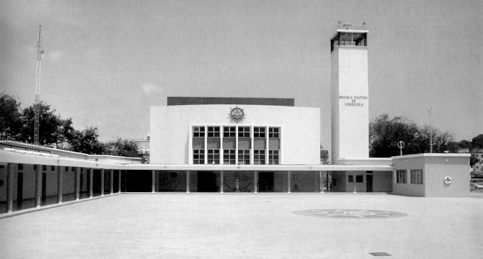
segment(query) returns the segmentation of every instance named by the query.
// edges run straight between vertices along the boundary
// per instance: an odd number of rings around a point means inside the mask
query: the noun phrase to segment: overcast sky
[[[359,25],[366,21],[369,32],[369,94],[371,119],[387,112],[391,116],[404,116],[420,125],[428,123],[427,107],[432,106],[432,123],[441,130],[452,132],[457,140],[468,139],[483,132],[483,100],[482,33],[483,17],[482,1],[388,1],[211,1],[207,0],[145,1],[126,0],[42,1],[0,0],[0,90],[18,98],[24,107],[34,102],[36,45],[38,24],[42,24],[45,53],[42,70],[41,99],[54,107],[63,118],[73,118],[75,128],[80,129],[90,126],[98,127],[102,140],[145,137],[149,130],[149,106],[166,104],[166,96],[215,96],[295,98],[296,106],[320,107],[322,115],[322,145],[329,146],[330,116],[330,51],[329,40],[340,21]]]

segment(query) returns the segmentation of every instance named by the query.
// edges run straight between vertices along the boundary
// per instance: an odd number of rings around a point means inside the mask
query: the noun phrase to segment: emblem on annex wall
[[[238,107],[236,107],[231,109],[230,114],[231,119],[237,122],[238,122],[244,119],[245,114],[243,109]]]

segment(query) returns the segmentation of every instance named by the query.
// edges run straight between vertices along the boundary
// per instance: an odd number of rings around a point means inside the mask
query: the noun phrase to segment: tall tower
[[[331,63],[332,109],[332,162],[337,164],[337,160],[351,158],[369,158],[369,124],[368,71],[367,30],[355,29],[349,24],[344,24],[343,28],[339,28],[331,39]]]
[[[40,87],[41,71],[41,67],[42,55],[44,52],[42,48],[41,41],[41,25],[39,25],[39,30],[37,48],[36,72],[35,93],[34,119],[34,144],[35,144],[39,145],[39,141],[40,115]]]

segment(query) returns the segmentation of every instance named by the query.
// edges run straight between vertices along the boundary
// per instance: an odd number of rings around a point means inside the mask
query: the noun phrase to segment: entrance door
[[[213,172],[200,171],[199,173],[198,171],[198,182],[197,184],[198,192],[216,192],[218,191],[217,184],[216,174]]]
[[[368,173],[366,176],[366,192],[373,192],[373,175]]]
[[[274,190],[274,173],[272,172],[259,172],[258,187],[258,191],[261,192],[273,192]]]

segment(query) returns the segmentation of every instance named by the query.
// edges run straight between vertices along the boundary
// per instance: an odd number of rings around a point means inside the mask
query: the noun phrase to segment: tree
[[[137,145],[134,141],[124,140],[120,138],[117,138],[117,140],[106,143],[106,154],[119,156],[134,157],[138,157],[140,156],[139,151],[139,149]]]
[[[71,149],[76,152],[80,152],[88,154],[105,154],[105,147],[98,139],[99,136],[97,132],[97,128],[93,127],[89,127],[81,131],[75,130],[72,132]]]
[[[370,124],[370,157],[389,157],[399,155],[400,150],[397,146],[398,141],[402,141],[406,144],[403,150],[404,154],[412,154],[429,152],[430,139],[432,136],[433,142],[433,152],[438,153],[448,151],[452,138],[451,134],[447,132],[441,133],[436,129],[428,127],[420,128],[414,123],[402,117],[395,117],[391,119],[385,114],[378,117],[372,122]]]
[[[55,110],[51,110],[51,106],[41,102],[39,104],[35,104],[28,107],[23,110],[21,115],[22,125],[19,136],[16,140],[32,143],[34,142],[34,131],[35,109],[38,105],[40,110],[39,123],[39,144],[44,145],[48,145],[71,140],[73,132],[72,121],[70,118],[65,120],[58,115],[55,114]]]
[[[476,148],[476,152],[479,152],[480,149],[483,149],[483,134],[480,134],[476,136],[472,139],[471,143],[473,148]]]
[[[1,93],[0,96],[0,139],[15,140],[18,138],[22,124],[21,115],[19,111],[20,105],[16,100],[16,99],[6,94]]]

